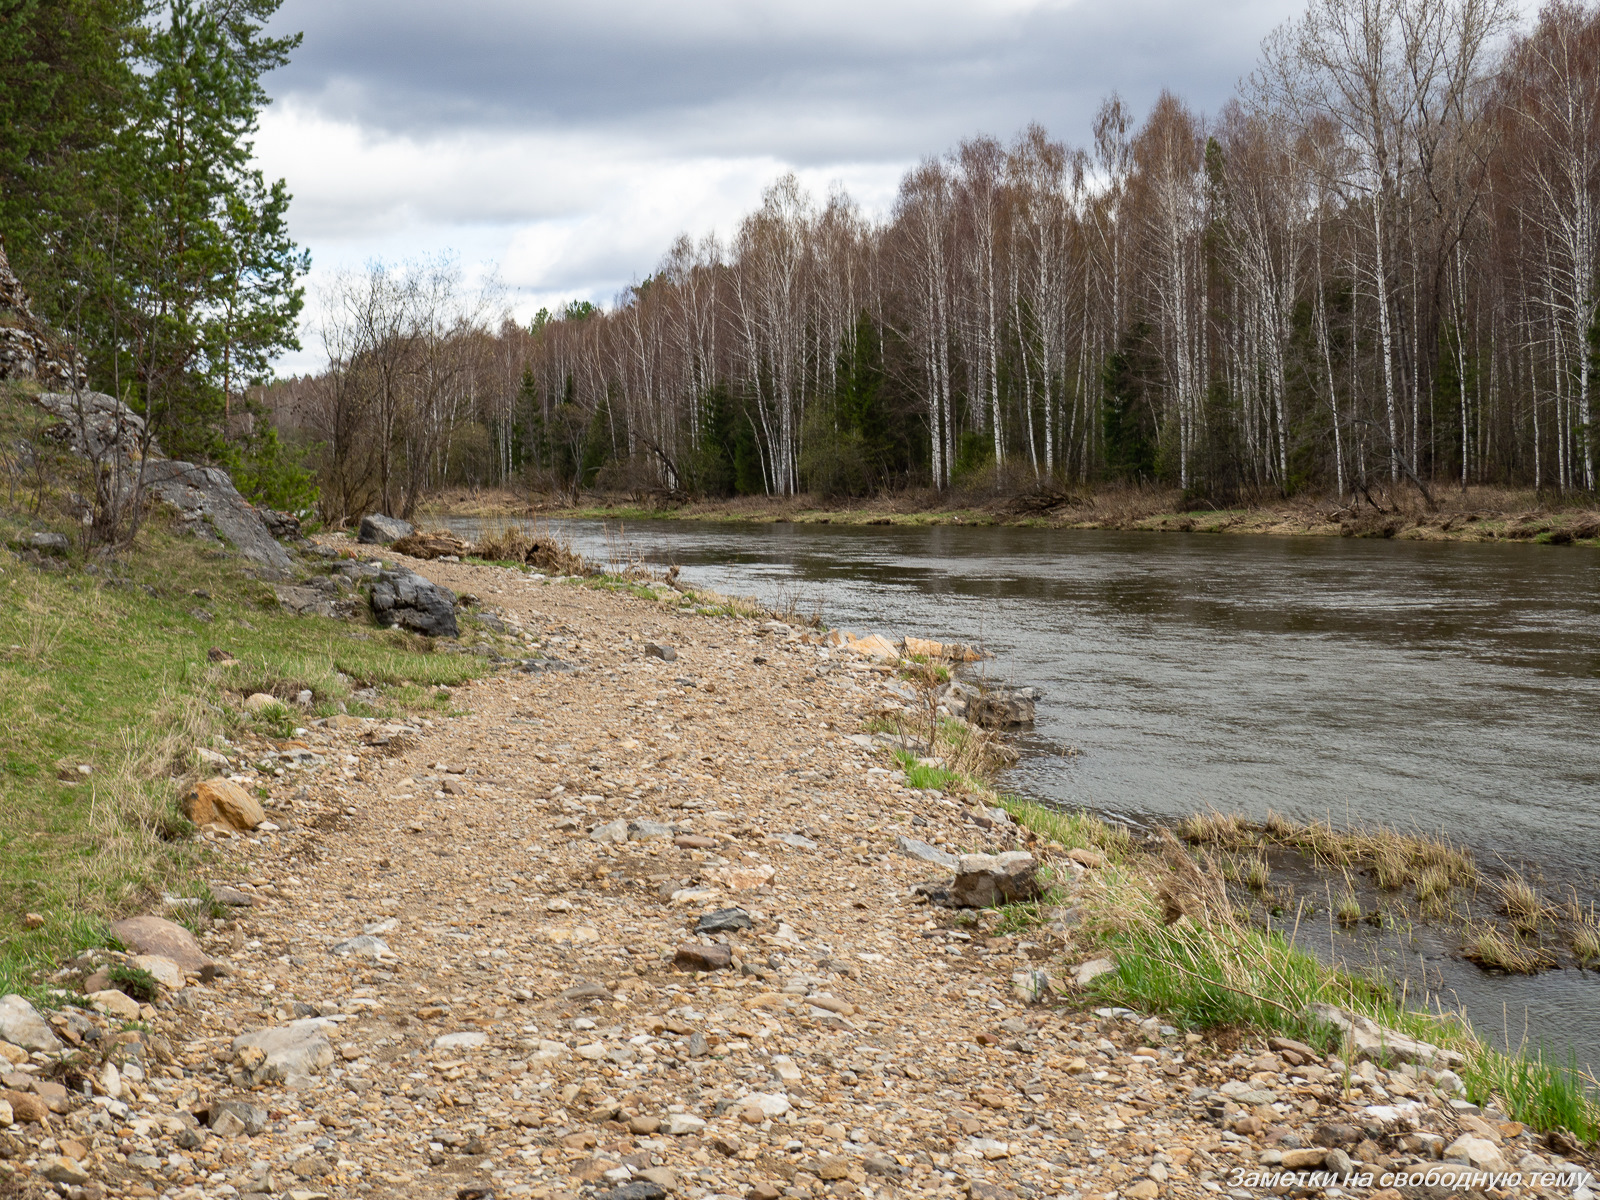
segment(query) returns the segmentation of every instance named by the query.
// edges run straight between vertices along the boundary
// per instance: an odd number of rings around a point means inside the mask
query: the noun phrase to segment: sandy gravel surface
[[[1319,1060],[1303,1047],[1203,1043],[1155,1021],[1065,998],[1028,1006],[1016,995],[1013,976],[1039,969],[1070,979],[1070,914],[1016,936],[993,936],[994,913],[964,922],[912,892],[952,872],[897,849],[899,836],[959,850],[1029,844],[1014,827],[979,828],[959,799],[905,789],[887,756],[853,739],[868,714],[901,700],[892,674],[736,618],[690,616],[649,601],[459,564],[412,563],[433,580],[476,597],[573,672],[502,672],[454,694],[457,715],[409,726],[344,718],[310,729],[274,777],[248,747],[234,748],[231,771],[272,785],[271,831],[218,840],[217,879],[253,901],[203,940],[226,974],[189,977],[150,1008],[142,1058],[39,1123],[17,1122],[8,1135],[17,1174],[68,1195],[474,1197],[848,1196],[1109,1197],[1379,1193],[1381,1170],[1426,1164],[1470,1133],[1505,1167],[1557,1157],[1520,1128],[1450,1103],[1453,1076]],[[1371,1183],[1236,1182],[1235,1170],[1269,1171],[1368,1161]],[[236,1040],[265,1028],[307,1052],[285,1073]],[[19,1097],[41,1065],[37,1054],[5,1078]]]

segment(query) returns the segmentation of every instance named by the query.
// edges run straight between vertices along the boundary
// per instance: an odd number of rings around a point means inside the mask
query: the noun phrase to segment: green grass
[[[1566,1064],[1551,1061],[1542,1045],[1537,1052],[1510,1055],[1490,1051],[1473,1057],[1461,1074],[1470,1100],[1481,1104],[1497,1097],[1510,1117],[1542,1130],[1565,1129],[1582,1142],[1591,1144],[1600,1141],[1600,1109],[1587,1089],[1595,1082],[1579,1069],[1575,1053],[1569,1050]]]
[[[434,689],[482,675],[489,666],[478,654],[448,653],[410,633],[283,613],[268,585],[251,577],[237,559],[170,530],[158,510],[147,522],[135,546],[112,559],[87,560],[77,551],[61,569],[39,569],[0,549],[0,726],[6,730],[0,766],[0,990],[37,994],[37,974],[82,949],[105,943],[105,923],[163,889],[195,894],[203,862],[175,802],[196,770],[195,748],[248,731],[279,739],[314,715],[333,713],[342,701],[355,713],[449,708]],[[289,706],[248,718],[237,707],[243,696],[261,690],[289,700],[306,688],[314,694],[312,713]],[[45,521],[0,489],[0,544]],[[372,709],[353,702],[351,691],[371,685],[384,696]],[[20,919],[30,911],[46,918],[43,927],[28,931]],[[231,652],[234,663],[208,662],[211,646]]]
[[[1044,838],[1066,845],[1091,847],[1107,854],[1107,865],[1087,873],[1072,899],[1083,913],[1076,953],[1113,956],[1118,969],[1091,984],[1091,1003],[1109,1001],[1198,1030],[1223,1027],[1295,1037],[1332,1052],[1340,1051],[1338,1033],[1306,1016],[1312,1002],[1331,1003],[1362,1014],[1409,1037],[1461,1052],[1468,1061],[1461,1074],[1475,1102],[1495,1101],[1511,1118],[1542,1130],[1564,1128],[1588,1144],[1600,1139],[1600,1110],[1594,1077],[1579,1070],[1573,1055],[1563,1067],[1540,1054],[1505,1054],[1481,1040],[1456,1015],[1415,1010],[1385,980],[1361,978],[1332,968],[1293,944],[1282,929],[1260,929],[1233,914],[1219,881],[1205,873],[1174,839],[1159,853],[1136,853],[1128,835],[1088,813],[1065,812],[1026,802],[1001,799],[1016,820]],[[1205,842],[1251,845],[1247,830],[1212,827]],[[1041,915],[1013,905],[1020,911],[1003,915],[1001,928],[1019,931]],[[1341,918],[1361,910],[1348,886],[1337,904]]]

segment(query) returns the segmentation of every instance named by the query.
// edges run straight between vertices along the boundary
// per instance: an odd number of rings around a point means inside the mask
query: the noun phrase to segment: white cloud
[[[1215,109],[1253,60],[1260,37],[1298,7],[1298,0],[1198,6],[1174,0],[834,0],[786,4],[740,0],[620,0],[584,6],[536,0],[427,0],[286,0],[274,25],[307,34],[291,65],[267,81],[280,100],[264,114],[256,154],[269,176],[286,178],[294,194],[290,226],[314,256],[314,280],[367,261],[454,254],[471,277],[498,273],[520,318],[563,298],[609,302],[620,288],[652,270],[678,232],[729,234],[775,176],[793,168],[820,200],[840,180],[869,213],[886,210],[905,166],[979,131],[1009,137],[1032,119],[1068,139],[1083,140],[1099,98],[1116,89],[1140,109],[1165,85],[1203,109]],[[319,356],[307,350],[278,364],[281,371],[316,369]]]

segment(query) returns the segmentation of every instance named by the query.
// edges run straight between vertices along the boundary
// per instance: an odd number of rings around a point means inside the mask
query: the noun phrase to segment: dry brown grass
[[[565,576],[586,576],[594,572],[568,540],[542,522],[501,521],[488,523],[470,550],[477,557],[493,561],[507,561],[523,563],[545,574]]]
[[[1477,883],[1478,871],[1470,853],[1441,839],[1374,826],[1347,831],[1336,830],[1325,820],[1302,825],[1278,813],[1269,813],[1266,821],[1256,824],[1239,814],[1218,812],[1214,809],[1192,815],[1178,825],[1179,834],[1188,842],[1233,850],[1252,848],[1267,842],[1294,849],[1318,863],[1343,870],[1363,866],[1370,869],[1379,887],[1395,891],[1426,878],[1420,887],[1434,896],[1455,886],[1470,887]]]
[[[1525,880],[1520,873],[1513,872],[1497,885],[1501,907],[1517,931],[1524,934],[1536,931],[1544,914],[1544,908],[1536,889]]]
[[[1513,934],[1509,935],[1497,925],[1485,922],[1468,926],[1462,952],[1464,957],[1484,967],[1519,974],[1534,974],[1553,965],[1553,959],[1536,944],[1531,944]]]

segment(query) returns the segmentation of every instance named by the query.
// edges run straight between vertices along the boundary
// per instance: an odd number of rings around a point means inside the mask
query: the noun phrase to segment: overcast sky
[[[305,41],[291,63],[266,81],[275,101],[262,120],[256,153],[269,177],[284,177],[293,193],[291,229],[313,255],[313,283],[342,267],[452,253],[472,279],[496,274],[519,318],[572,297],[609,305],[619,289],[649,273],[678,232],[728,234],[776,175],[793,168],[819,198],[841,182],[869,214],[886,211],[905,168],[978,132],[1009,139],[1032,119],[1067,141],[1086,142],[1093,111],[1106,94],[1118,90],[1141,117],[1163,86],[1214,113],[1252,66],[1263,35],[1302,8],[1302,0],[939,0],[921,4],[849,0],[766,3],[715,0],[548,2],[544,0],[284,0],[273,31],[302,30]],[[280,372],[317,369],[318,339],[305,335],[305,350],[278,363]]]

